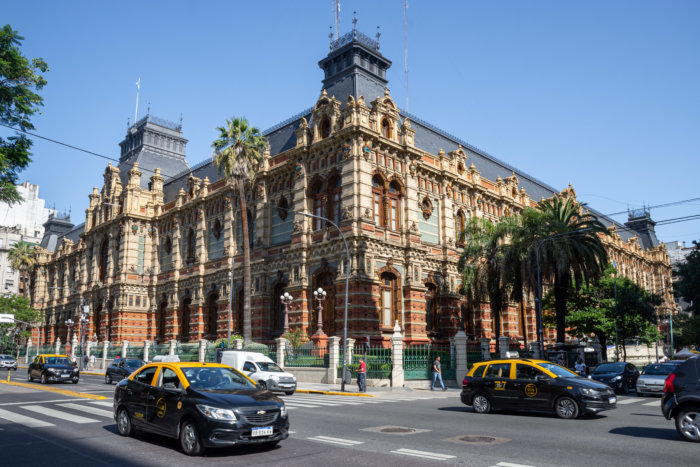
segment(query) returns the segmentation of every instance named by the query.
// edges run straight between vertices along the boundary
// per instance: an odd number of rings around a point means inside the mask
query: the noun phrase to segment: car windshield
[[[648,375],[668,375],[675,369],[676,365],[662,364],[652,364],[645,367],[643,374]]]
[[[146,363],[139,359],[125,359],[125,365],[130,369],[135,370],[139,368],[145,364]]]
[[[625,363],[606,363],[608,364],[603,364],[597,367],[594,371],[594,373],[609,373],[620,372],[624,371]]]
[[[261,371],[272,372],[283,372],[283,371],[279,366],[274,363],[270,362],[263,362],[257,361],[259,362],[256,362],[259,367]]]
[[[67,365],[71,365],[71,364],[70,360],[66,357],[46,357],[46,364]]]
[[[221,367],[186,367],[181,369],[183,372],[192,388],[201,391],[224,392],[230,391],[255,389],[256,387],[253,383],[234,369]]]
[[[0,359],[7,360],[14,360],[14,358],[8,355],[2,355],[1,357],[0,355]]]
[[[558,377],[578,377],[577,374],[561,366],[551,363],[538,363],[538,366],[549,371],[549,372],[553,373]]]

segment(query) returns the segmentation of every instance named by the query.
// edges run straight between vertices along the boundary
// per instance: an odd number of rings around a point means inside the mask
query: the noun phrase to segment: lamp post
[[[313,292],[314,297],[318,302],[318,310],[317,325],[317,329],[315,335],[321,336],[325,334],[323,330],[323,323],[322,318],[323,306],[322,304],[328,294],[320,287],[317,290]]]
[[[343,241],[346,252],[346,256],[347,266],[344,268],[346,277],[345,296],[344,318],[343,341],[343,354],[341,380],[341,391],[345,391],[345,375],[347,358],[346,354],[348,308],[349,292],[349,278],[350,274],[349,269],[351,266],[351,259],[346,239],[341,229],[331,220],[327,218],[304,212],[297,212],[287,208],[286,211],[305,216],[322,220],[324,220],[333,226],[339,233]]]
[[[75,324],[73,320],[69,318],[65,322],[65,324],[67,328],[67,335],[66,342],[69,343],[70,343],[70,339],[72,327]]]
[[[82,292],[79,291],[70,287],[50,287],[51,289],[66,290],[79,294],[80,298],[80,318],[79,322],[80,326],[79,330],[81,335],[81,342],[79,350],[79,357],[82,361],[82,347],[84,340],[84,336],[83,327],[89,323],[89,315],[90,311],[89,306],[86,302]],[[69,335],[70,333],[70,327],[75,323],[70,319],[65,322],[69,327]],[[69,320],[71,324],[68,325]],[[70,342],[70,335],[68,340]]]
[[[87,305],[83,305],[83,309],[81,314],[80,323],[80,338],[79,357],[80,361],[79,366],[82,365],[82,369],[85,370],[85,363],[83,357],[83,351],[85,344],[85,340],[86,328],[89,323],[89,308]]]
[[[289,322],[288,318],[289,306],[293,301],[293,297],[287,292],[280,296],[281,301],[284,306],[284,323],[283,330],[285,334],[289,331]]]

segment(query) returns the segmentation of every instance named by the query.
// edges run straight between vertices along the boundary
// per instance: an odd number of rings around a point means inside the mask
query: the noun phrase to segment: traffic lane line
[[[435,460],[446,460],[451,459],[456,457],[456,456],[415,450],[402,448],[401,449],[390,451],[391,453],[410,456],[423,458]]]
[[[315,394],[334,395],[343,396],[366,397],[377,397],[371,394],[361,393],[350,393],[330,391],[314,390],[300,389],[296,389],[296,393]]]
[[[306,438],[310,440],[327,443],[339,445],[349,447],[356,446],[364,443],[364,442],[345,439],[340,438],[336,438],[324,436],[317,436],[313,437]]]
[[[99,400],[108,399],[107,397],[94,394],[73,391],[62,389],[47,387],[38,386],[33,384],[16,382],[9,382],[0,380],[0,384],[4,384],[12,386],[16,386],[43,391],[52,392],[74,397],[78,397],[82,398]]]

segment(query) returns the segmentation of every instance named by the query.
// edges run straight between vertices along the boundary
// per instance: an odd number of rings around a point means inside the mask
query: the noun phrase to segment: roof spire
[[[329,26],[330,31],[329,34],[330,50],[333,50],[333,30],[332,26]]]
[[[379,50],[380,48],[380,42],[379,42],[381,34],[380,31],[380,27],[378,24],[377,29],[376,37],[377,41],[376,46],[376,50]]]
[[[357,32],[356,23],[357,25],[356,11],[353,11],[353,21],[352,19],[353,25],[353,38],[356,39],[357,37]]]

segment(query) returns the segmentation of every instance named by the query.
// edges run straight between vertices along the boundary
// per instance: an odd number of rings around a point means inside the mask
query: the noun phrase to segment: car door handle
[[[127,392],[128,396],[132,396],[133,394],[132,390],[127,390]]]

